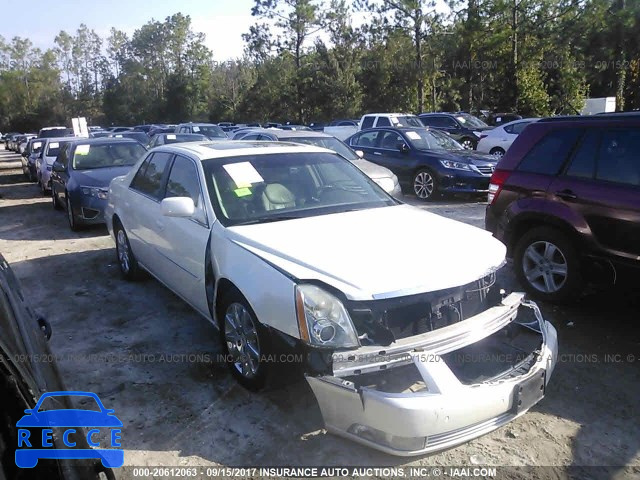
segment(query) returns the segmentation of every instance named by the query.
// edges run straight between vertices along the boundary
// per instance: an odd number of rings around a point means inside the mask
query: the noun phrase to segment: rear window
[[[548,175],[556,175],[559,171],[573,148],[582,131],[580,128],[565,128],[552,131],[542,138],[526,155],[517,167],[517,171]]]
[[[371,128],[373,125],[375,117],[373,116],[367,116],[363,119],[361,129],[364,129]]]

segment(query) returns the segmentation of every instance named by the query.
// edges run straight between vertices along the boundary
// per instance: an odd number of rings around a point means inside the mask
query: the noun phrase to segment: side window
[[[552,131],[542,138],[526,155],[517,167],[518,171],[548,175],[554,175],[558,173],[581,133],[581,129],[573,128],[565,128]]]
[[[136,174],[131,184],[131,188],[158,200],[161,196],[162,180],[167,165],[172,156],[171,154],[163,152],[159,152],[152,155],[145,160]]]
[[[362,147],[367,147],[371,148],[376,146],[376,142],[379,132],[368,132],[360,134],[355,140],[354,145]]]
[[[459,125],[457,121],[452,118],[448,117],[442,117],[442,121],[443,127],[450,128],[459,128]]]
[[[362,121],[361,129],[363,130],[365,129],[372,128],[373,126],[374,121],[375,117],[373,116],[365,116],[363,120]]]
[[[598,156],[596,175],[596,179],[607,181],[637,186],[640,186],[640,130],[636,128],[622,128],[618,129],[605,130],[602,134]]]
[[[592,179],[595,173],[596,157],[600,137],[600,133],[595,130],[588,130],[577,149],[566,172],[567,176],[582,178]]]
[[[186,157],[176,156],[169,175],[166,191],[165,198],[174,197],[191,197],[197,207],[200,202],[200,186],[198,178],[198,173],[195,164]]]
[[[398,150],[400,144],[405,142],[401,135],[395,132],[391,131],[386,131],[383,135],[380,144],[380,148],[392,150]]]
[[[69,157],[68,152],[70,148],[69,144],[60,150],[56,160],[60,163],[65,167],[67,167],[68,163],[68,159]]]
[[[522,122],[510,126],[509,129],[505,128],[505,130],[509,133],[515,134],[517,135],[521,133],[524,129],[524,128],[530,124],[530,122]]]
[[[421,117],[421,120],[425,126],[438,127],[443,127],[447,126],[444,117],[438,116],[424,116],[426,117]]]
[[[391,126],[391,124],[390,120],[386,117],[378,117],[376,127],[382,127]]]
[[[259,140],[261,136],[260,134],[250,134],[243,137],[242,136],[242,140]]]
[[[350,121],[343,121],[338,123],[338,126],[355,126],[355,123]]]

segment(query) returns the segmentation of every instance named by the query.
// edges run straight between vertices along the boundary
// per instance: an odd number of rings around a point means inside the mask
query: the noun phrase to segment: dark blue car
[[[16,464],[22,468],[34,468],[40,459],[99,459],[106,468],[120,468],[124,462],[124,453],[121,447],[120,438],[122,423],[114,414],[114,410],[105,408],[97,395],[91,392],[70,391],[44,393],[33,409],[27,409],[24,416],[17,422],[18,434],[18,447],[15,453]],[[84,402],[96,410],[68,408],[56,398],[71,396],[84,397]],[[66,448],[56,448],[53,442],[54,435],[62,438]],[[110,433],[107,440],[99,436],[100,428],[108,429]],[[78,443],[86,438],[89,448],[77,447]],[[41,410],[42,405],[45,401],[56,408]]]
[[[404,192],[411,192],[423,200],[433,199],[444,193],[484,194],[488,192],[489,181],[497,162],[492,156],[479,154],[467,150],[445,133],[427,128],[407,127],[400,128],[387,127],[363,130],[346,140],[354,150],[362,151],[366,159],[388,168],[395,173]]]
[[[70,228],[75,231],[84,225],[104,223],[103,214],[107,201],[109,183],[114,178],[125,174],[147,150],[135,139],[116,138],[91,138],[72,141],[61,149],[52,168],[51,185],[53,209],[66,208]]]

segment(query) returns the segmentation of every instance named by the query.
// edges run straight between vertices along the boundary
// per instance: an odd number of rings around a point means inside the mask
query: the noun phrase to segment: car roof
[[[640,112],[610,112],[612,113],[607,113],[592,115],[587,115],[581,116],[577,115],[571,116],[559,116],[543,118],[539,121],[540,123],[563,122],[600,122],[605,123],[613,121],[627,121],[640,120]]]
[[[176,126],[186,126],[190,125],[197,126],[219,126],[213,123],[201,122],[187,122],[185,123],[181,123]]]
[[[370,113],[363,115],[366,116],[384,116],[388,117],[407,116],[415,116],[414,114],[410,113],[394,113],[382,112],[380,113]]]
[[[333,138],[332,136],[323,132],[314,131],[310,130],[294,130],[272,129],[257,128],[253,128],[246,131],[242,131],[241,133],[251,134],[252,133],[258,133],[271,134],[279,138],[289,138],[302,137],[306,138],[310,137],[327,138]]]
[[[127,137],[110,137],[88,138],[79,138],[75,137],[77,138],[72,138],[72,143],[79,145],[89,145],[111,143],[132,143],[139,144],[139,142],[134,139]]]
[[[332,151],[324,148],[308,145],[303,145],[291,143],[260,141],[222,140],[223,141],[198,142],[171,144],[155,148],[154,151],[165,151],[177,154],[181,153],[204,160],[215,158],[223,158],[247,155],[260,155],[284,153],[336,153]]]

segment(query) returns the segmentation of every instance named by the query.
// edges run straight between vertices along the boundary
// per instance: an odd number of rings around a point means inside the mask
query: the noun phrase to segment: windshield
[[[196,133],[204,135],[211,139],[212,138],[227,138],[227,136],[223,130],[220,127],[212,125],[211,126],[205,125],[195,126],[195,124],[192,128],[193,133]]]
[[[280,137],[281,140],[316,146],[329,149],[339,154],[346,159],[351,161],[356,160],[359,158],[353,150],[341,141],[333,137],[298,137],[286,138]]]
[[[206,160],[202,162],[216,215],[225,226],[259,223],[394,205],[395,201],[356,167],[338,155],[330,153],[279,153]]]
[[[465,126],[469,128],[482,128],[489,126],[485,122],[469,114],[457,114],[456,119]]]
[[[393,126],[402,127],[423,127],[424,125],[417,116],[400,116],[396,117],[391,117],[391,121]]]
[[[132,166],[147,150],[138,143],[126,143],[98,144],[89,144],[79,145],[76,147],[73,159],[73,168],[77,170],[104,168],[122,166]]]
[[[407,131],[406,135],[413,147],[419,150],[463,150],[465,148],[446,134],[436,130],[419,129],[421,130],[415,130]]]
[[[40,131],[39,138],[45,138],[58,137],[73,133],[73,129],[63,128],[53,128]]]

